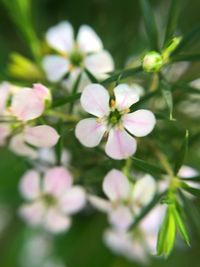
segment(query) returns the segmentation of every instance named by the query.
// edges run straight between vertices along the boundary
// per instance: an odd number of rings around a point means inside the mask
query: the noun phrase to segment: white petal
[[[52,27],[48,30],[46,34],[46,38],[47,42],[51,47],[60,52],[68,52],[73,49],[74,43],[74,34],[73,29],[70,23],[66,21],[64,21]]]
[[[122,230],[127,230],[129,228],[133,221],[133,216],[129,209],[126,207],[121,206],[113,210],[109,213],[109,222],[116,228]]]
[[[11,128],[10,128],[9,124],[7,124],[1,123],[0,126],[0,146],[1,146],[5,145],[7,137],[9,136],[11,132]]]
[[[19,212],[20,216],[24,219],[31,225],[36,226],[41,224],[44,217],[44,215],[46,211],[46,209],[43,203],[39,201],[29,204],[25,204],[21,206]]]
[[[32,159],[33,159],[37,158],[37,154],[36,150],[35,150],[31,147],[26,144],[24,138],[23,134],[19,134],[17,135],[12,137],[11,141],[10,139],[9,147],[12,151],[18,155],[22,156],[26,156]]]
[[[86,202],[86,196],[85,192],[83,188],[79,186],[74,186],[65,193],[62,197],[60,201],[60,206],[62,211],[67,214],[72,214],[77,212],[83,208]]]
[[[44,226],[46,230],[55,234],[60,233],[64,231],[68,230],[71,225],[71,219],[65,215],[60,212],[59,210],[55,209],[50,209],[47,214],[44,222]]]
[[[51,94],[50,91],[47,87],[40,83],[36,83],[33,85],[33,89],[34,91],[41,100],[45,102],[47,100],[49,100],[50,102],[51,98]]]
[[[48,80],[52,82],[56,82],[62,79],[64,76],[69,70],[69,61],[63,57],[55,55],[50,55],[43,58],[42,65],[45,72]]]
[[[92,28],[86,25],[82,25],[79,30],[77,37],[77,41],[79,48],[83,51],[87,53],[93,52],[97,52],[103,49],[103,45],[101,40]]]
[[[135,153],[137,145],[136,142],[136,140],[128,134],[125,130],[121,130],[117,128],[110,130],[108,138],[105,149],[107,155],[114,159],[115,159],[119,160],[127,158]]]
[[[113,168],[105,177],[103,183],[103,190],[104,192],[111,201],[122,200],[127,199],[129,195],[129,183],[127,178],[121,171],[114,169]]]
[[[140,209],[141,207],[146,205],[152,200],[155,195],[157,187],[156,184],[155,179],[151,176],[147,174],[143,177],[139,179],[136,183],[134,187],[133,196],[133,207],[134,209],[134,205],[139,206]],[[137,210],[137,207],[136,208]]]
[[[14,94],[11,105],[11,110],[12,114],[18,118],[20,120],[26,121],[31,120],[37,118],[42,115],[42,114],[44,110],[44,103],[37,95],[34,91],[33,89],[28,88],[24,88],[20,90],[15,94]]]
[[[49,126],[45,125],[40,125],[38,126],[25,128],[24,133],[24,138],[26,142],[34,146],[39,147],[50,147],[54,146],[57,142],[60,136],[58,134],[55,130],[55,129]]]
[[[155,125],[156,121],[154,114],[150,111],[141,109],[142,110],[138,110],[132,113],[126,114],[123,117],[123,124],[124,126],[129,132],[138,137],[140,137],[148,135],[153,129]]]
[[[100,142],[106,130],[106,127],[101,123],[97,122],[97,120],[93,118],[87,118],[89,119],[84,119],[82,120],[76,125],[75,132],[76,137],[81,143],[82,144],[87,147],[93,147],[97,146]]]
[[[95,207],[97,209],[103,212],[108,212],[110,211],[112,206],[110,202],[102,198],[92,195],[91,194],[88,198],[90,203],[91,203],[91,205]]]
[[[120,110],[128,109],[131,105],[139,101],[139,96],[136,90],[133,89],[126,84],[121,84],[114,88],[114,92],[116,103],[116,107]]]
[[[26,199],[31,200],[35,199],[35,198],[39,197],[40,193],[40,176],[38,172],[34,170],[30,170],[25,173],[21,179],[19,186],[20,191],[21,193]]]
[[[189,166],[183,165],[180,169],[178,173],[178,177],[179,176],[182,178],[191,178],[199,175],[198,171]]]
[[[110,109],[109,106],[109,95],[107,90],[102,86],[98,84],[91,84],[87,86],[86,86],[82,93],[80,101],[81,101],[81,104],[84,109],[84,110],[93,115],[98,117],[102,117],[108,114]]]
[[[49,169],[45,174],[44,178],[44,182],[43,189],[45,193],[51,194],[56,196],[59,197],[63,194],[68,191],[72,184],[72,177],[68,170],[63,167],[56,167]]]
[[[108,52],[104,50],[94,54],[88,55],[85,59],[85,66],[89,71],[95,75],[104,74],[110,72],[114,70],[114,62],[112,57],[109,52]]]

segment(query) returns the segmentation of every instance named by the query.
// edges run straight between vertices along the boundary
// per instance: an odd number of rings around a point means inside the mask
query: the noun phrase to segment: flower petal
[[[180,169],[178,173],[178,177],[179,176],[182,178],[191,178],[199,175],[198,171],[189,166],[183,165]]]
[[[93,118],[87,118],[89,119],[84,119],[79,122],[76,126],[75,131],[76,138],[80,141],[80,143],[87,147],[93,147],[97,146],[100,142],[106,130],[106,126],[101,123],[97,122],[97,120]]]
[[[43,58],[42,65],[45,72],[48,80],[51,82],[56,82],[62,79],[69,69],[69,61],[63,57],[55,55],[49,55]]]
[[[102,198],[92,195],[91,194],[88,198],[90,203],[91,203],[91,205],[95,207],[97,209],[103,212],[108,212],[110,211],[112,206],[110,202]]]
[[[110,72],[114,70],[114,62],[112,57],[109,52],[108,52],[104,50],[94,54],[88,55],[85,59],[85,66],[89,71],[95,75],[104,74]]]
[[[114,88],[114,92],[116,103],[116,107],[120,110],[128,109],[131,105],[139,101],[139,96],[137,92],[126,84],[121,84]]]
[[[112,210],[109,214],[109,222],[116,228],[122,230],[127,230],[132,223],[133,221],[133,216],[128,207],[121,206],[116,209]]]
[[[129,183],[127,178],[121,171],[114,169],[113,168],[105,177],[103,183],[103,190],[107,197],[112,201],[123,200],[129,197]]]
[[[140,137],[148,135],[153,129],[155,125],[156,121],[154,114],[150,111],[142,109],[140,110],[138,110],[132,113],[126,114],[123,117],[123,124],[124,126],[129,132],[138,137]]]
[[[92,28],[86,25],[82,25],[79,30],[78,33],[77,38],[77,42],[80,49],[86,53],[97,52],[103,49],[103,45],[101,40],[99,37]]]
[[[13,152],[17,154],[17,155],[31,157],[29,158],[33,159],[37,158],[37,154],[36,150],[35,150],[26,144],[24,138],[23,134],[20,134],[13,136],[11,140],[10,139],[9,147]]]
[[[114,159],[120,160],[123,159],[127,158],[135,153],[137,145],[136,140],[132,137],[124,130],[118,129],[119,128],[115,128],[110,130],[108,138],[105,149],[107,155]]]
[[[15,116],[20,120],[25,121],[31,120],[40,117],[44,110],[44,103],[37,95],[34,91],[33,89],[27,88],[23,88],[16,93],[14,94],[11,105],[11,113]]]
[[[39,147],[50,147],[54,146],[57,142],[59,138],[59,136],[55,129],[49,126],[45,125],[40,125],[38,126],[25,128],[24,133],[24,140],[28,143],[34,146]]]
[[[69,229],[71,225],[71,219],[65,215],[60,212],[60,211],[55,208],[54,209],[50,209],[47,214],[44,222],[44,226],[46,230],[55,234],[60,233]]]
[[[38,172],[34,170],[30,170],[25,173],[21,179],[19,186],[20,191],[23,196],[27,199],[29,200],[33,200],[40,196],[40,176]]]
[[[62,197],[60,196],[68,191],[72,184],[72,177],[68,170],[62,167],[55,167],[50,169],[45,173],[44,180],[43,189],[45,193],[51,194],[58,197]]]
[[[37,83],[33,85],[33,89],[34,91],[41,100],[45,102],[47,100],[51,100],[51,96],[50,91],[48,88],[43,85],[39,83]]]
[[[83,188],[79,186],[74,186],[64,194],[60,201],[60,206],[62,211],[67,214],[72,214],[77,212],[83,208],[86,202],[86,196],[85,192]]]
[[[46,209],[43,203],[39,201],[29,204],[25,204],[20,207],[19,213],[22,218],[27,221],[30,225],[35,226],[39,225],[42,223]]]
[[[102,86],[94,83],[87,86],[85,88],[82,93],[80,101],[81,101],[81,104],[84,109],[84,110],[93,115],[98,117],[102,117],[108,114],[109,112],[109,94],[107,90]]]
[[[58,51],[63,53],[68,52],[73,49],[74,43],[74,34],[73,29],[70,23],[66,21],[63,21],[52,27],[47,31],[46,36],[47,43],[53,48]]]
[[[152,176],[147,174],[142,178],[139,179],[136,183],[134,187],[133,195],[132,199],[133,203],[133,209],[135,204],[136,213],[137,211],[137,205],[139,208],[139,210],[144,206],[148,204],[153,198],[156,192],[157,188],[155,180]]]

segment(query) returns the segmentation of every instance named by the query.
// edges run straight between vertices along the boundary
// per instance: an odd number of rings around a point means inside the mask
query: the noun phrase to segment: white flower
[[[113,169],[108,173],[104,179],[103,184],[103,191],[108,198],[108,200],[92,195],[88,198],[93,206],[102,211],[107,213],[111,225],[118,229],[123,230],[128,229],[133,222],[135,217],[141,210],[145,206],[151,201],[156,191],[156,184],[154,180],[150,175],[146,175],[137,181],[134,186],[128,180],[126,176],[121,172],[115,169]]]
[[[130,106],[139,101],[139,95],[131,88],[125,84],[121,84],[114,88],[114,92],[115,100],[110,100],[108,92],[104,87],[98,84],[89,84],[83,91],[81,98],[81,104],[85,111],[97,117],[98,118],[89,118],[81,120],[77,125],[75,131],[75,135],[84,146],[90,147],[94,147],[98,145],[106,132],[108,133],[108,139],[105,147],[105,151],[107,155],[114,159],[122,159],[127,158],[135,153],[137,145],[135,139],[132,135],[139,137],[148,135],[153,129],[156,122],[155,117],[151,111],[142,109],[128,114]]]
[[[79,30],[75,41],[74,32],[72,27],[70,23],[66,21],[63,21],[48,30],[46,34],[46,40],[49,46],[58,52],[58,54],[51,55],[47,55],[44,59],[42,64],[47,76],[47,79],[52,82],[56,82],[62,79],[68,73],[70,73],[69,81],[68,85],[72,85],[77,78],[81,71],[84,67],[86,68],[97,77],[100,77],[108,72],[113,71],[114,67],[114,63],[112,58],[108,51],[104,50],[102,42],[93,29],[86,25],[82,25]]]
[[[40,175],[37,171],[33,170],[27,172],[22,178],[20,185],[20,189],[21,193],[28,203],[21,206],[20,210],[20,214],[30,225],[35,226],[42,226],[48,231],[53,233],[57,233],[68,230],[71,224],[71,220],[70,216],[75,213],[82,209],[85,204],[85,192],[81,186],[72,186],[72,177],[70,173],[65,168],[61,167],[54,167],[45,172],[43,180]]]

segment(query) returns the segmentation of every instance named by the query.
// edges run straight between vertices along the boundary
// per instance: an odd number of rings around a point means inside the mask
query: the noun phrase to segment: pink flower
[[[139,95],[131,88],[125,84],[121,84],[114,88],[114,92],[115,100],[110,100],[108,92],[104,87],[98,84],[89,84],[83,91],[81,98],[81,104],[85,111],[97,117],[98,118],[89,118],[81,120],[77,125],[75,131],[75,135],[84,146],[89,147],[93,147],[98,146],[106,132],[108,133],[108,137],[105,149],[106,154],[112,158],[118,160],[127,158],[135,153],[137,145],[135,139],[132,135],[139,137],[148,135],[153,129],[156,122],[155,117],[151,111],[142,109],[129,113],[130,106],[139,101]]]
[[[48,30],[46,34],[46,38],[48,45],[55,50],[60,54],[54,55],[48,55],[44,58],[43,63],[43,67],[46,73],[48,80],[52,82],[56,82],[62,79],[68,73],[70,73],[70,76],[68,80],[71,85],[77,78],[80,73],[82,68],[86,68],[95,75],[100,76],[104,75],[108,72],[113,71],[114,67],[114,63],[112,57],[107,51],[103,49],[103,45],[100,39],[94,31],[90,27],[86,25],[82,25],[79,30],[75,41],[74,32],[72,27],[70,23],[66,21],[63,21]]]
[[[104,179],[103,184],[103,191],[107,197],[108,200],[92,195],[88,198],[93,206],[102,211],[107,213],[109,220],[110,224],[116,228],[120,230],[127,230],[133,222],[135,215],[139,213],[142,207],[146,206],[152,199],[156,191],[156,184],[153,178],[149,175],[147,175],[137,181],[134,185],[128,181],[128,178],[121,172],[115,169],[113,169],[108,173]]]
[[[83,208],[85,204],[86,199],[85,192],[81,186],[72,186],[73,179],[70,173],[65,168],[61,167],[54,167],[45,172],[43,179],[38,172],[34,170],[28,171],[22,178],[20,184],[20,191],[22,195],[29,203],[22,205],[20,209],[20,213],[21,217],[25,219],[30,225],[35,226],[42,226],[48,231],[53,233],[57,233],[68,230],[71,224],[71,215],[77,212]]]

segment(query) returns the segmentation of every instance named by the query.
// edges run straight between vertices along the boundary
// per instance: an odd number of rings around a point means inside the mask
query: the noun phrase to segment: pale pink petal
[[[116,228],[122,230],[127,230],[133,222],[133,216],[129,209],[127,207],[121,206],[113,210],[108,214],[109,216],[109,222]]]
[[[33,89],[28,88],[24,88],[15,93],[12,99],[11,108],[11,113],[15,116],[20,120],[25,121],[31,120],[37,118],[41,116],[44,110],[44,102],[42,101],[41,100],[34,91]]]
[[[150,111],[141,109],[142,110],[138,110],[132,113],[126,114],[123,117],[123,124],[124,126],[129,132],[138,137],[140,137],[148,135],[153,129],[155,125],[156,121],[154,114]]]
[[[114,88],[114,93],[116,102],[116,106],[118,110],[124,110],[129,108],[130,106],[139,101],[139,96],[136,90],[133,89],[126,84],[119,84],[118,86]]]
[[[4,82],[0,84],[0,115],[4,113],[6,106],[7,101],[10,93],[10,84],[8,82]]]
[[[110,130],[108,138],[105,149],[107,155],[114,159],[120,160],[123,159],[127,158],[135,153],[137,145],[136,140],[131,136],[124,130],[118,129],[119,128],[115,128]]]
[[[1,146],[5,145],[7,137],[9,136],[11,132],[11,128],[10,128],[9,124],[7,124],[1,123],[0,126],[0,146]]]
[[[64,194],[60,200],[60,201],[59,205],[62,211],[67,214],[72,214],[77,212],[83,208],[86,202],[86,196],[85,192],[83,188],[79,186],[74,186],[65,193]]]
[[[25,173],[21,179],[19,186],[20,191],[21,193],[26,199],[31,200],[36,199],[40,194],[40,176],[38,172],[34,170],[30,170]]]
[[[42,101],[51,100],[51,96],[50,91],[47,87],[39,83],[37,83],[33,85],[33,89],[34,91],[37,95]]]
[[[60,212],[60,211],[55,208],[53,209],[52,207],[47,213],[46,217],[44,221],[44,228],[50,232],[54,233],[55,234],[60,233],[64,231],[68,230],[71,225],[71,219],[65,215]]]
[[[72,177],[68,170],[63,167],[55,167],[50,169],[45,173],[44,180],[43,189],[45,193],[51,194],[58,197],[61,197],[61,195],[67,192],[71,186],[72,184]]]
[[[104,50],[94,54],[88,55],[85,59],[85,67],[92,73],[97,75],[106,73],[110,72],[114,70],[114,62],[112,57],[109,52],[108,52]]]
[[[24,140],[28,143],[34,146],[39,147],[51,147],[55,145],[57,143],[60,136],[58,134],[55,129],[49,126],[45,125],[38,125],[40,126],[30,127],[26,127],[24,130]]]
[[[155,180],[152,176],[147,174],[148,175],[146,175],[138,180],[135,185],[134,188],[132,199],[133,203],[133,210],[134,208],[136,212],[139,212],[142,207],[150,203],[151,199],[152,200],[155,195],[157,188],[157,186]]]
[[[9,147],[12,151],[18,155],[22,156],[26,156],[32,159],[33,159],[37,158],[37,154],[36,150],[35,150],[31,147],[26,144],[24,138],[23,134],[20,134],[13,136],[10,141],[9,146]]]
[[[27,221],[30,225],[35,226],[40,225],[42,222],[44,217],[45,211],[46,213],[46,208],[42,202],[41,201],[37,201],[30,204],[25,204],[20,207],[19,213],[22,218]]]
[[[80,49],[86,53],[97,52],[103,49],[103,45],[101,40],[94,30],[90,27],[86,25],[82,25],[79,30],[78,33],[77,38],[77,42]]]
[[[74,34],[73,29],[70,23],[66,21],[63,21],[52,27],[47,31],[46,36],[47,44],[48,42],[49,46],[60,52],[64,52],[62,53],[68,52],[73,49],[74,43]]]
[[[111,210],[112,206],[110,202],[102,198],[92,195],[91,194],[88,198],[90,203],[91,203],[91,205],[95,207],[97,209],[103,212],[109,212]]]
[[[69,70],[69,61],[63,57],[55,55],[49,55],[43,58],[42,65],[45,72],[48,80],[51,82],[57,82],[62,79]]]
[[[75,134],[76,138],[80,141],[80,143],[87,147],[93,147],[97,146],[100,142],[106,130],[106,129],[105,125],[99,122],[97,122],[97,120],[93,118],[87,118],[89,119],[84,119],[79,122],[76,126],[75,130]]]
[[[81,101],[81,104],[84,109],[84,110],[93,115],[98,117],[102,117],[108,114],[110,109],[109,106],[109,94],[107,90],[102,86],[94,83],[87,86],[85,88],[82,93],[80,101]]]
[[[178,173],[178,177],[179,176],[182,178],[191,178],[199,175],[198,171],[189,166],[183,165],[180,169]]]
[[[129,184],[128,179],[121,171],[114,169],[113,168],[105,177],[103,183],[103,190],[106,195],[111,201],[115,201],[120,200],[122,201],[128,198],[129,194]]]

